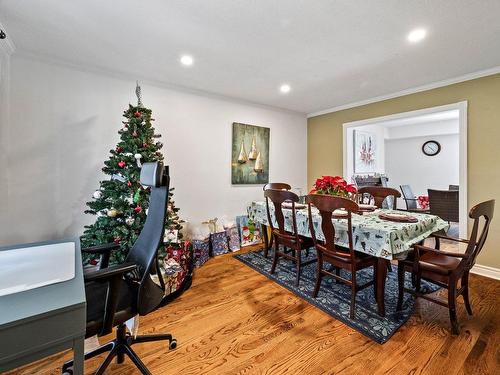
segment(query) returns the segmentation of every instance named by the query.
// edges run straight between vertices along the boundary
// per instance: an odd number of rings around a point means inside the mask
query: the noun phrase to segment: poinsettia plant
[[[350,198],[353,195],[357,193],[356,187],[352,184],[348,184],[342,177],[338,176],[323,176],[317,179],[310,193],[313,194],[321,194],[338,196]]]

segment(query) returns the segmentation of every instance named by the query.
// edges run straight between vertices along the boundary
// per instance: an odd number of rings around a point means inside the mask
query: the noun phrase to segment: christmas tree
[[[115,149],[110,150],[110,158],[104,162],[103,172],[111,178],[100,182],[100,188],[94,192],[92,201],[87,202],[88,209],[85,213],[96,215],[97,219],[94,224],[86,226],[84,233],[81,238],[82,248],[114,242],[120,245],[121,251],[112,252],[110,262],[115,263],[122,262],[138,236],[146,220],[150,188],[143,187],[140,183],[140,170],[143,163],[148,162],[163,161],[163,156],[160,151],[163,145],[157,139],[162,136],[156,134],[152,124],[151,110],[142,106],[140,88],[137,84],[136,92],[138,99],[137,107],[130,105],[124,113],[123,127],[119,130],[120,140]],[[166,244],[176,246],[182,237],[180,230],[182,226],[173,197],[173,187],[169,193],[169,200],[167,214],[166,232],[174,234]],[[93,258],[88,253],[83,253],[84,261],[88,261]],[[165,256],[165,248],[160,248],[160,256]]]

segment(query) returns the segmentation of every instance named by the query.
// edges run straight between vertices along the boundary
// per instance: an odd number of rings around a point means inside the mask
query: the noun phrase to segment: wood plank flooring
[[[229,254],[212,259],[196,272],[193,286],[177,300],[165,307],[141,319],[139,333],[172,332],[179,343],[177,350],[169,351],[164,343],[138,344],[133,347],[154,374],[450,374],[500,374],[500,282],[475,275],[471,276],[471,299],[474,316],[468,317],[460,297],[458,309],[461,334],[457,337],[450,334],[447,309],[420,299],[415,314],[386,344],[380,345],[372,341],[244,265]],[[9,375],[34,374],[60,374],[61,363],[72,355],[69,351],[8,373]],[[106,373],[118,375],[137,374],[135,368],[127,358],[123,365],[112,364]],[[86,362],[86,374],[93,373],[102,360],[102,356]],[[113,336],[100,338],[102,344]]]

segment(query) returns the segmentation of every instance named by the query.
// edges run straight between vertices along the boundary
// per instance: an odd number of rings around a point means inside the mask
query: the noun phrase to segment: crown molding
[[[444,80],[400,91],[390,94],[379,96],[364,100],[333,107],[307,114],[307,118],[310,118],[330,113],[352,108],[374,103],[403,96],[447,86],[454,84],[471,80],[483,77],[500,73],[500,65],[492,68],[479,71]]]
[[[1,29],[7,34],[7,38],[5,39],[0,40],[0,53],[3,54],[10,55],[14,53],[16,49],[11,37],[8,33],[8,32],[4,26],[0,23],[0,29]]]
[[[141,83],[156,87],[185,93],[213,99],[217,99],[243,105],[248,105],[268,110],[277,111],[306,117],[306,113],[285,108],[260,103],[249,100],[228,96],[207,91],[174,84],[127,72],[123,71],[110,69],[100,66],[87,66],[83,64],[76,63],[39,53],[35,53],[23,50],[18,50],[15,55],[16,58],[22,58],[30,60],[63,67],[86,73],[97,74],[116,79],[123,80],[136,82],[138,79]]]

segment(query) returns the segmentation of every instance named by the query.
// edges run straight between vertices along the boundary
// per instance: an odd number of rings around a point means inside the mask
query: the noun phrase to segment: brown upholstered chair
[[[419,208],[418,203],[417,197],[414,194],[410,186],[411,185],[400,185],[401,193],[402,191],[403,198],[406,204],[406,211],[410,212],[423,213],[429,213],[429,209],[425,209]]]
[[[403,260],[398,262],[398,274],[399,292],[397,309],[401,310],[403,301],[405,271],[411,271],[416,281],[416,292],[406,290],[411,293],[443,306],[448,307],[453,334],[459,334],[456,310],[456,300],[459,295],[463,296],[467,313],[472,316],[472,311],[469,299],[469,273],[474,264],[479,253],[483,247],[487,237],[490,223],[493,217],[495,200],[489,200],[473,207],[469,213],[469,217],[474,220],[471,234],[469,240],[463,240],[434,234],[436,241],[436,249],[420,245],[414,245],[413,261]],[[429,296],[420,294],[419,289],[421,279],[427,280],[448,290],[448,298],[447,303]],[[467,243],[466,253],[451,252],[439,250],[441,239],[457,242]],[[460,287],[456,286],[460,279]]]
[[[359,208],[357,203],[349,199],[327,195],[311,194],[306,197],[308,205],[310,231],[317,253],[318,261],[316,282],[313,297],[316,297],[319,291],[322,277],[325,275],[333,277],[337,282],[341,282],[351,286],[351,295],[350,318],[353,319],[355,314],[355,301],[356,293],[361,290],[372,285],[374,286],[374,293],[377,294],[376,287],[377,261],[375,257],[354,251],[353,244],[351,213],[358,212]],[[349,248],[342,248],[334,244],[335,234],[335,228],[332,222],[332,215],[334,211],[343,207],[347,212],[347,219]],[[311,209],[312,204],[318,209],[322,219],[321,227],[324,235],[325,241],[319,241],[316,236]],[[371,266],[374,268],[374,279],[362,285],[356,285],[356,272]],[[340,269],[345,269],[351,272],[351,279],[346,279],[340,276]],[[330,263],[335,269],[335,273],[323,268],[323,262]]]
[[[268,233],[267,226],[263,224],[261,224],[261,232],[263,236],[264,242],[264,256],[267,258],[269,250],[272,248],[273,244],[273,237],[272,235],[269,239]],[[270,189],[282,190],[286,190],[287,191],[291,190],[291,185],[290,185],[286,183],[282,183],[278,182],[279,183],[268,183],[263,186],[263,191]]]
[[[264,195],[266,199],[266,205],[269,224],[271,228],[274,245],[274,252],[271,273],[275,272],[276,266],[279,258],[282,257],[296,262],[297,272],[296,285],[299,285],[301,270],[302,266],[316,261],[316,259],[310,260],[306,262],[302,262],[302,258],[301,254],[303,250],[307,250],[313,246],[312,239],[307,237],[299,236],[296,221],[295,203],[299,201],[299,197],[293,192],[282,190],[269,189],[264,191]],[[285,217],[283,212],[282,203],[286,201],[292,204],[291,214],[292,212],[292,231],[290,232],[285,230]],[[274,207],[274,215],[279,228],[275,229],[270,211],[269,202],[270,200]],[[283,248],[283,252],[280,248],[280,244]]]
[[[371,196],[373,199],[376,207],[381,208],[384,201],[387,197],[393,197],[392,204],[392,209],[396,210],[397,206],[397,198],[401,197],[401,193],[397,190],[392,188],[379,186],[369,186],[363,187],[358,189],[358,194],[362,196],[367,195]]]
[[[438,216],[444,220],[450,222],[459,222],[459,190],[438,190],[428,189],[429,203],[430,214]]]

